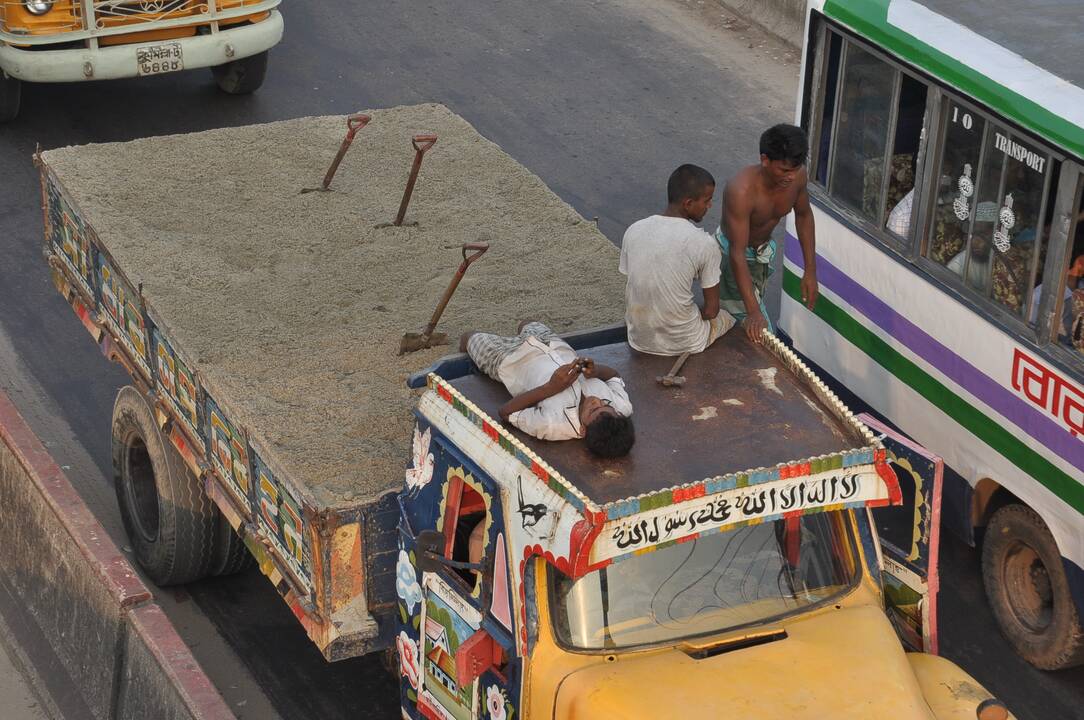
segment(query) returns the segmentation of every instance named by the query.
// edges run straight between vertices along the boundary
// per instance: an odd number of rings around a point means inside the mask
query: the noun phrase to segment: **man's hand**
[[[555,370],[547,384],[550,388],[556,391],[560,391],[572,386],[575,382],[581,371],[579,361],[575,361],[562,365]]]
[[[762,333],[767,327],[767,321],[761,312],[758,310],[747,315],[742,324],[749,338],[753,341],[759,343],[762,341]]]
[[[590,358],[578,358],[583,376],[586,378],[593,378],[597,377],[596,366],[595,361]]]
[[[812,311],[819,294],[819,289],[815,271],[809,269],[804,273],[800,283],[801,296],[808,309]]]

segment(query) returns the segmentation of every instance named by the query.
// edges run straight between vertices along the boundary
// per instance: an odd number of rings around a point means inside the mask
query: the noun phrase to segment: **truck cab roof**
[[[634,350],[615,333],[600,337],[606,344],[584,346],[584,338],[572,343],[582,354],[616,369],[624,380],[633,406],[636,442],[628,457],[606,460],[592,455],[582,442],[537,440],[507,425],[506,429],[598,506],[710,478],[807,459],[833,455],[870,445],[853,423],[847,421],[846,409],[802,366],[786,360],[794,355],[753,343],[739,330],[728,333],[702,353],[690,357],[680,373],[688,379],[683,387],[664,387],[655,380],[668,372],[675,358],[643,354]],[[510,397],[503,386],[458,358],[438,365],[432,370],[491,418],[498,418],[498,408]]]

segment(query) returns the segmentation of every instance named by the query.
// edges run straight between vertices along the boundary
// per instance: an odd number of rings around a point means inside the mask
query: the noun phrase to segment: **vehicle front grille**
[[[136,25],[208,13],[210,9],[208,4],[201,0],[96,0],[93,2],[96,28],[102,29],[124,25]]]

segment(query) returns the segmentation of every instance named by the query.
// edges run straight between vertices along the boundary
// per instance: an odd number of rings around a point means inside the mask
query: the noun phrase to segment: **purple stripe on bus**
[[[1033,438],[1078,469],[1084,472],[1084,441],[1072,436],[1069,431],[975,367],[932,337],[818,254],[817,259],[817,275],[819,283],[829,289],[887,333],[975,397],[1016,425]],[[805,267],[798,239],[787,232],[784,256],[799,268]]]

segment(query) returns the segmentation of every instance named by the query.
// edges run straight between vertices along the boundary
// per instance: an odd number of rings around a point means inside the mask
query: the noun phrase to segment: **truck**
[[[871,420],[858,418],[779,340],[731,333],[686,364],[687,385],[667,388],[655,382],[672,359],[639,354],[627,345],[616,247],[533,175],[443,105],[373,110],[358,118],[316,118],[39,152],[46,258],[55,284],[106,356],[122,364],[133,380],[117,394],[111,425],[117,498],[136,558],[153,582],[169,586],[258,564],[328,661],[391,649],[404,718],[673,717],[691,697],[711,715],[790,717],[796,712],[834,717],[1005,718],[1008,711],[962,670],[936,655],[937,513],[941,461]],[[444,329],[511,331],[522,319],[542,319],[581,353],[620,370],[632,397],[638,442],[623,460],[594,459],[580,444],[537,441],[494,420],[505,389],[479,373],[468,357],[435,347],[397,355],[401,333],[422,326],[460,253],[482,241],[490,245],[448,305]],[[347,136],[319,192],[301,192],[319,178],[345,130]]]
[[[220,90],[230,94],[247,94],[258,90],[266,75],[269,49],[278,43],[283,33],[283,19],[277,8],[281,0],[140,0],[126,3],[114,0],[3,0],[0,4],[0,123],[15,119],[20,109],[23,83],[79,82],[155,75],[189,69],[210,68]]]

